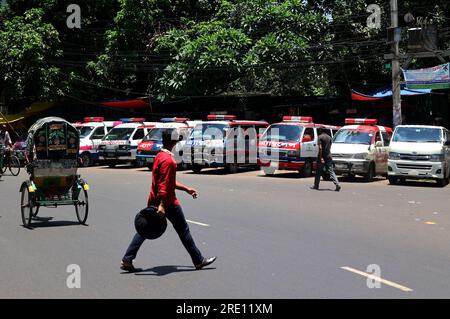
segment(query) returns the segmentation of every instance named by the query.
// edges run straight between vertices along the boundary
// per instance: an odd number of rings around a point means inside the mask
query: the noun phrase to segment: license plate
[[[106,153],[106,157],[113,157],[116,155],[113,153]]]
[[[146,162],[149,163],[153,163],[153,158],[146,158]]]
[[[349,167],[345,164],[336,164],[335,167],[336,165],[336,169],[340,169],[343,170],[348,168]]]
[[[278,162],[271,162],[270,165],[271,168],[278,168],[279,166]]]
[[[410,174],[408,175],[417,176],[419,175],[418,171],[414,170],[410,170],[408,173]]]

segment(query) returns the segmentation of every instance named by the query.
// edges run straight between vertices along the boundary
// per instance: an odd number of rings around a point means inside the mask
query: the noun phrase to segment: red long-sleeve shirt
[[[158,206],[162,200],[166,206],[173,205],[180,205],[175,193],[176,187],[176,174],[177,164],[175,160],[169,152],[162,150],[157,155],[153,164],[152,177],[152,183],[150,193],[148,200],[148,206]]]

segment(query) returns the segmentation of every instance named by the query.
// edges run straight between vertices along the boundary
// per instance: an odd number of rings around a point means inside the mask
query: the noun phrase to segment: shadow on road
[[[168,275],[173,273],[190,272],[196,271],[196,269],[191,266],[169,265],[167,266],[158,266],[151,268],[146,269],[133,273],[137,276],[163,276]],[[212,267],[210,268],[205,268],[201,270],[211,270],[216,268]],[[129,272],[123,272],[120,274],[126,274]]]
[[[389,185],[389,187],[418,187],[437,188],[445,188],[448,186],[443,187],[439,186],[436,182],[432,181],[409,181],[409,180],[402,183],[399,182],[398,184],[394,185]]]
[[[32,229],[37,228],[61,227],[74,226],[81,226],[79,222],[71,221],[52,221],[54,217],[35,217],[30,225]]]
[[[229,175],[229,176],[256,171],[256,169],[252,168],[239,168],[237,173],[230,173],[224,168],[216,168],[218,169],[213,168],[210,168],[203,170],[199,173],[195,173],[188,169],[182,172],[185,174],[192,175],[198,175],[200,176],[205,175],[216,176]]]

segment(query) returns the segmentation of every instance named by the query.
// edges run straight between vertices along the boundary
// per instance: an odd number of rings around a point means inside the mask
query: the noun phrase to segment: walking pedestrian
[[[183,184],[176,180],[176,174],[177,164],[173,156],[172,150],[179,140],[179,132],[175,129],[167,129],[162,133],[163,147],[156,157],[153,165],[151,189],[147,204],[148,207],[157,207],[157,215],[162,218],[165,216],[171,222],[179,236],[183,245],[189,254],[196,269],[199,270],[215,261],[217,257],[204,258],[193,240],[189,227],[185,218],[179,201],[176,197],[175,190],[180,190],[186,192],[195,199],[198,197],[198,191]],[[122,260],[121,269],[130,272],[139,271],[133,266],[133,261],[136,257],[138,251],[145,240],[140,234],[136,233],[125,254]]]
[[[319,188],[320,180],[323,173],[324,167],[327,172],[335,185],[335,191],[339,192],[341,189],[339,182],[333,168],[333,162],[331,154],[331,148],[332,140],[330,136],[326,132],[323,128],[318,128],[318,141],[319,151],[317,160],[317,164],[315,174],[315,179],[314,186],[310,188],[318,190]]]

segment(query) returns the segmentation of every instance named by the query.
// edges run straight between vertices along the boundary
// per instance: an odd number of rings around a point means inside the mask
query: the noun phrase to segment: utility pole
[[[402,124],[401,96],[401,91],[400,82],[401,80],[399,54],[399,41],[401,40],[396,37],[396,30],[399,26],[398,19],[398,0],[390,0],[391,18],[391,27],[394,32],[392,47],[393,54],[392,63],[392,82],[393,104],[393,123],[394,127]]]

